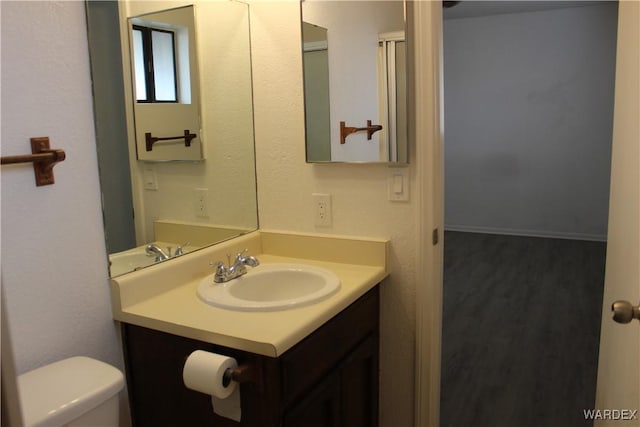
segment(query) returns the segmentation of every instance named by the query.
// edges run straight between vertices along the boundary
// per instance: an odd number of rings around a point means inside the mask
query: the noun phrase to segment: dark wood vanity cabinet
[[[185,426],[336,427],[369,427],[378,425],[378,346],[379,292],[377,286],[367,293],[295,346],[277,358],[260,355],[190,339],[129,324],[122,324],[128,390],[134,427]],[[182,382],[182,370],[186,359],[193,351],[199,349],[235,357],[239,364],[248,364],[253,368],[254,380],[240,384],[242,418],[240,423],[213,414],[211,396],[187,389]]]

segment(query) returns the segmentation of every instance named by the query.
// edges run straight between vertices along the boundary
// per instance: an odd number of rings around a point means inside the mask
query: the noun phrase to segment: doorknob
[[[633,306],[630,302],[626,301],[616,301],[612,304],[613,320],[619,323],[630,323],[634,319],[640,320],[640,306]]]

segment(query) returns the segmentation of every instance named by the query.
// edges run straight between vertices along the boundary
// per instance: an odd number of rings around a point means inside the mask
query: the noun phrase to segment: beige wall
[[[387,178],[393,170],[383,165],[347,165],[343,164],[313,165],[305,164],[302,63],[299,5],[297,1],[273,2],[251,2],[251,13],[257,170],[260,228],[388,238],[391,242],[390,265],[391,276],[383,282],[381,289],[381,426],[412,426],[414,416],[415,282],[418,210],[415,197],[411,195],[408,204],[387,201]],[[314,191],[332,194],[333,227],[319,228],[314,226],[311,195]],[[414,166],[409,167],[410,180],[413,187],[415,173]]]

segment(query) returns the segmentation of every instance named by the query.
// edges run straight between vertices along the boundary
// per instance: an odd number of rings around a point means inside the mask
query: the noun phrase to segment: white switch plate
[[[143,176],[144,184],[144,188],[147,190],[151,190],[155,191],[158,190],[158,186],[156,174],[154,170],[152,169],[144,169]]]
[[[326,227],[331,226],[332,221],[331,210],[331,194],[312,193],[314,213],[314,224],[317,226],[321,226]]]
[[[394,168],[390,170],[390,174],[388,180],[388,200],[393,201],[400,201],[405,202],[409,200],[409,189],[408,168]]]

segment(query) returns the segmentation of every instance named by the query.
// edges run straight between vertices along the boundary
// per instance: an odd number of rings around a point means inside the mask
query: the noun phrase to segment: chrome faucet
[[[152,244],[148,244],[145,248],[145,252],[151,256],[155,255],[155,261],[158,262],[166,260],[170,258],[171,257],[170,253],[167,253],[160,248],[159,246],[154,243],[150,243]]]
[[[243,256],[249,249],[246,249],[236,255],[233,265],[228,259],[228,267],[221,261],[214,263],[216,270],[214,277],[214,283],[224,283],[247,273],[246,266],[255,267],[259,265],[259,260],[252,256],[245,257]]]

